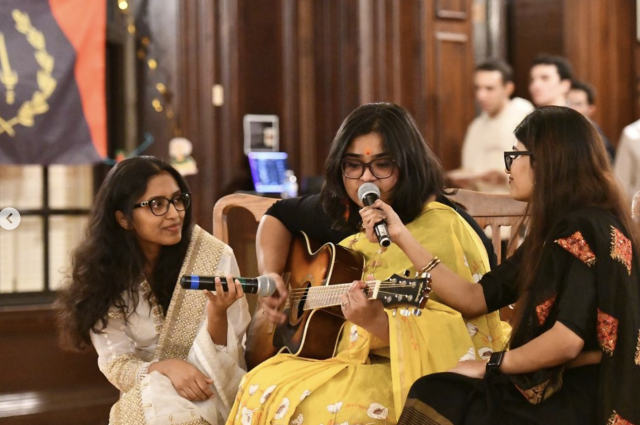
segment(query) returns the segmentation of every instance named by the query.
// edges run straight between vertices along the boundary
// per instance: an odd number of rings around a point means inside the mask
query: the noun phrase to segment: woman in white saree
[[[182,289],[177,283],[180,276],[187,274],[228,276],[240,274],[231,248],[191,223],[190,196],[186,182],[171,166],[151,156],[124,160],[109,173],[96,198],[84,240],[73,254],[73,269],[68,288],[61,292],[59,322],[66,347],[81,349],[92,343],[99,355],[98,365],[109,381],[121,391],[121,398],[111,409],[110,424],[218,424],[224,422],[233,403],[238,384],[245,372],[244,353],[244,335],[250,319],[247,303],[238,280],[224,293],[219,285],[215,295],[207,291],[190,291]]]

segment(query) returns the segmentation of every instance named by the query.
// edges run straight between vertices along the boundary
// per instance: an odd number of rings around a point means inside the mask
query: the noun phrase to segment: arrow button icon
[[[13,230],[19,226],[21,219],[19,212],[13,208],[9,207],[0,211],[0,227],[6,230]]]

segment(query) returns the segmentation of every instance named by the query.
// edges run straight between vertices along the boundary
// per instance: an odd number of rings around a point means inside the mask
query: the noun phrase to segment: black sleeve
[[[597,325],[597,280],[595,271],[578,259],[555,244],[551,248],[558,252],[552,256],[555,263],[554,268],[558,277],[561,281],[557,284],[559,291],[555,308],[557,315],[554,320],[561,322],[586,342],[591,340]]]
[[[497,265],[497,259],[492,242],[486,235],[484,231],[468,212],[447,198],[443,196],[436,200],[452,208],[470,225],[480,238],[487,252],[491,269],[495,269]]]
[[[479,283],[483,288],[485,299],[489,312],[497,310],[508,305],[516,302],[518,297],[517,280],[522,254],[522,250],[518,249],[514,255],[483,276]]]
[[[331,221],[329,217],[325,212],[320,201],[320,196],[316,194],[296,198],[284,199],[275,203],[267,210],[265,214],[277,218],[293,234],[303,231],[313,240],[320,243],[325,243],[329,242],[338,243],[351,233],[347,231],[340,231],[333,229]]]

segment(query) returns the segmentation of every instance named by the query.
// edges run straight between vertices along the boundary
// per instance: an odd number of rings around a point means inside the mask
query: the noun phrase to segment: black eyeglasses
[[[388,178],[392,175],[395,168],[395,162],[389,158],[378,158],[366,163],[352,159],[343,159],[341,166],[342,166],[342,172],[345,177],[351,179],[359,179],[364,174],[364,170],[368,168],[372,175],[379,179],[384,179]]]
[[[162,196],[156,197],[140,203],[133,206],[133,209],[148,206],[153,214],[157,216],[164,216],[168,211],[172,203],[177,211],[184,211],[189,207],[191,199],[191,194],[187,192],[175,196],[171,199]]]
[[[510,172],[513,161],[519,156],[533,156],[533,153],[529,151],[505,151],[504,154],[504,158],[506,170]]]

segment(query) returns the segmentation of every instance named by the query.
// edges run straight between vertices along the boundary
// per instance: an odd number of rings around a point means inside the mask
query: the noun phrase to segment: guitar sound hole
[[[299,323],[304,313],[304,309],[307,299],[311,285],[311,284],[308,280],[298,288],[299,294],[294,297],[291,307],[290,321],[290,325],[294,326]]]

